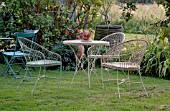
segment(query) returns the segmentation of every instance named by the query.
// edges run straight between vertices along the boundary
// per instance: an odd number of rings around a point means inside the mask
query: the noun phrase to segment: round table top
[[[110,43],[106,41],[94,40],[67,40],[63,41],[63,44],[74,45],[110,45]]]

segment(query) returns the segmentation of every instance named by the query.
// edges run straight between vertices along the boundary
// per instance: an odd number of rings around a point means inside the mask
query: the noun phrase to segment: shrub
[[[38,43],[44,46],[49,49],[55,49],[54,52],[57,52],[56,47],[58,48],[62,47],[58,53],[61,55],[68,52],[66,55],[70,54],[71,49],[64,49],[67,47],[61,44],[63,40],[75,39],[77,34],[77,29],[81,29],[81,28],[85,29],[87,28],[87,24],[91,22],[96,15],[98,8],[99,5],[100,7],[101,2],[100,0],[90,1],[91,0],[86,1],[82,0],[76,0],[75,4],[76,4],[74,8],[77,9],[77,14],[76,19],[72,19],[72,15],[71,4],[67,5],[67,6],[59,3],[58,0],[6,0],[0,8],[0,14],[2,18],[0,20],[1,28],[0,26],[1,35],[5,37],[5,32],[9,32],[11,36],[14,32],[22,31],[25,29],[39,29],[38,35],[36,39]],[[63,69],[72,69],[72,66],[74,66],[75,59],[69,58],[62,56],[63,58],[63,62],[69,61],[71,63],[63,64]],[[67,2],[73,3],[75,1],[72,1],[68,0]],[[65,33],[69,30],[69,34]]]
[[[154,41],[150,42],[149,43],[148,49],[145,55],[145,57],[142,63],[143,74],[151,76],[161,77],[165,78],[170,79],[170,27],[167,27],[167,28],[163,30],[160,32],[159,33]]]
[[[33,0],[7,0],[4,2],[4,6],[1,7],[0,14],[2,18],[1,25],[4,27],[0,27],[1,35],[4,36],[7,31],[10,35],[14,33],[15,32],[22,31],[25,29],[39,29],[38,35],[36,39],[38,43],[44,46],[49,49],[51,49],[58,43],[63,40],[68,39],[72,39],[72,35],[66,35],[65,32],[67,29],[71,29],[73,32],[71,33],[75,33],[74,30],[74,24],[73,20],[69,19],[69,15],[68,8],[67,6],[64,6],[55,1],[51,0],[46,0],[42,1],[38,0],[37,1]],[[73,67],[74,64],[74,59],[70,59],[70,65],[71,63]],[[68,64],[64,64],[63,67],[67,67]],[[61,55],[62,53],[60,50],[59,54]],[[64,57],[62,61],[66,61]],[[67,49],[65,49],[62,49],[63,51]],[[69,50],[71,51],[71,49],[68,49]],[[68,52],[67,50],[66,53]]]
[[[160,20],[160,21],[156,23],[156,27],[157,25],[159,29],[159,32],[158,32],[155,40],[149,45],[149,49],[147,53],[146,54],[143,67],[145,73],[147,73],[151,74],[155,76],[163,77],[169,79],[170,79],[170,16],[169,12],[170,8],[170,4],[168,0],[164,0],[166,1],[162,1],[159,3],[163,4],[164,7],[166,12],[166,19]]]

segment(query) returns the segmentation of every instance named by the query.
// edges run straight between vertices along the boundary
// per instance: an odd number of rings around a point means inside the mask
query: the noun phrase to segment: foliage
[[[158,37],[157,38],[156,37],[154,41],[150,42],[149,43],[148,49],[145,55],[145,57],[142,65],[143,73],[146,75],[152,76],[161,77],[165,78],[170,79],[170,58],[169,60],[170,56],[170,39],[169,41],[170,35],[167,35],[166,30],[170,34],[169,29],[170,31],[170,27],[169,27],[163,31],[159,33]]]
[[[75,70],[75,57],[73,55],[75,54],[73,52],[68,45],[65,45],[61,42],[59,42],[55,44],[51,49],[51,51],[55,52],[60,54],[62,58],[62,62],[63,68],[62,69],[67,71],[70,70]]]
[[[126,2],[125,0],[125,4],[122,8],[123,12],[122,13],[122,18],[127,22],[131,19],[132,19],[133,16],[132,11],[135,11],[137,9],[136,6],[136,5],[133,1],[127,0]]]
[[[164,77],[168,79],[170,79],[170,20],[169,22],[170,16],[169,12],[170,8],[170,3],[166,0],[162,2],[160,2],[165,8],[167,18],[163,20],[160,20],[157,24],[156,22],[156,26],[158,26],[160,30],[157,34],[157,38],[151,43],[148,52],[146,53],[145,64],[143,65],[144,67],[145,73],[151,73],[152,71],[152,75],[154,73],[155,75],[160,77]],[[160,75],[157,75],[158,74]]]
[[[132,11],[133,17],[127,22],[123,19],[122,18],[122,9],[119,8],[122,7],[123,4],[121,3],[115,3],[117,4],[113,4],[109,14],[110,18],[110,24],[113,25],[122,25],[124,28],[124,32],[126,33],[143,34],[153,34],[157,28],[153,24],[159,20],[160,20],[166,17],[165,16],[164,7],[161,5],[155,4],[157,3],[151,4],[136,4],[137,9],[134,11]],[[99,24],[105,24],[105,21],[102,15],[98,15],[96,19],[93,22],[90,27],[94,28],[93,29]]]
[[[157,24],[157,25],[167,27],[170,23],[170,4],[169,0],[158,0],[158,4],[162,4],[164,6],[165,10],[166,14],[165,12],[166,16],[166,19],[162,20],[160,20]]]
[[[103,4],[99,11],[101,15],[103,15],[105,19],[105,24],[110,24],[109,12],[110,12],[112,6],[115,1],[116,0],[104,0]]]
[[[56,2],[48,0],[43,1],[43,2],[32,0],[24,0],[26,1],[18,0],[8,0],[4,3],[7,4],[3,7],[2,8],[1,12],[3,20],[4,20],[5,28],[3,32],[9,31],[12,33],[16,32],[17,31],[21,31],[25,28],[30,29],[38,29],[40,30],[39,34],[40,38],[38,39],[42,39],[45,44],[43,44],[47,47],[48,47],[58,41],[65,39],[72,39],[68,37],[66,38],[65,37],[65,30],[68,28],[72,28],[72,22],[69,18],[68,20],[69,13],[67,11],[68,8],[61,5]]]
[[[66,5],[62,4],[61,4],[55,0],[42,0],[44,1],[38,0],[7,0],[3,2],[2,1],[0,2],[4,5],[1,5],[0,12],[1,17],[0,22],[1,28],[0,26],[1,35],[5,37],[5,32],[9,32],[11,36],[14,32],[23,31],[23,29],[39,29],[38,35],[36,39],[38,43],[43,45],[44,46],[49,49],[56,49],[55,46],[59,43],[58,47],[59,45],[60,47],[60,42],[64,40],[75,39],[77,38],[77,29],[86,28],[87,28],[87,24],[91,22],[95,17],[97,13],[97,8],[100,4],[101,1],[95,0],[91,1],[87,0],[87,1],[82,0],[80,1],[76,1],[77,4],[75,6],[77,13],[76,20],[72,19],[71,5],[64,6]],[[71,65],[72,63],[72,66],[63,66],[66,67],[70,67],[74,66],[74,59],[69,59]],[[59,53],[61,56],[63,52],[68,52],[67,49],[61,49],[64,51],[58,51],[62,53],[61,54]],[[70,34],[66,34],[66,30],[70,30]],[[69,60],[64,60],[67,58],[63,58],[63,62]],[[63,64],[66,65],[70,65],[68,64]],[[52,50],[55,51],[57,50]]]
[[[90,24],[94,19],[95,18],[96,18],[98,10],[99,12],[100,7],[102,4],[103,3],[102,0],[67,0],[70,1],[68,5],[70,6],[71,12],[71,17],[69,18],[73,18],[75,23],[76,23],[75,26],[75,28],[86,30],[88,26],[88,24]]]
[[[44,46],[49,49],[52,49],[53,46],[59,42],[66,39],[72,39],[72,36],[68,35],[65,34],[65,30],[74,28],[73,27],[73,20],[69,19],[68,17],[70,13],[68,11],[68,7],[64,6],[60,4],[54,0],[42,0],[44,1],[38,0],[6,0],[1,8],[0,12],[3,22],[0,23],[4,26],[0,28],[2,34],[0,35],[5,36],[6,31],[10,33],[10,35],[14,33],[15,32],[21,31],[21,32],[25,29],[39,29],[38,35],[36,39],[38,43]],[[69,62],[74,66],[74,59],[69,59],[73,62]],[[63,67],[67,67],[67,64],[64,64]],[[65,58],[63,58],[63,61],[65,61]],[[63,49],[63,51],[65,50],[67,49]]]

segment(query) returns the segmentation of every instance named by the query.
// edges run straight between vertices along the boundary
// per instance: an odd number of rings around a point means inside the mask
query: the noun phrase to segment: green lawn
[[[58,90],[58,79],[45,79],[45,87],[42,82],[44,81],[40,80],[35,90],[34,94],[31,94],[31,90],[33,87],[35,79],[31,78],[26,79],[23,83],[19,88],[19,90],[16,90],[17,86],[21,79],[14,79],[12,75],[0,77],[0,111],[159,111],[170,110],[170,81],[158,78],[148,77],[143,77],[144,82],[147,90],[149,94],[149,97],[146,97],[141,90],[140,85],[132,85],[130,94],[128,90],[127,84],[121,86],[121,98],[119,99],[117,95],[117,89],[115,81],[105,83],[105,87],[103,91],[100,84],[102,83],[98,83],[96,78],[93,73],[91,83],[92,84],[90,90],[88,87],[88,82],[87,75],[79,71],[71,87],[69,87],[74,71],[63,71],[62,75],[60,79],[60,90]],[[53,75],[57,73],[59,78],[59,71],[55,71],[47,70],[47,75]],[[111,78],[116,77],[116,72],[111,70]],[[132,79],[139,79],[137,75],[132,75]],[[97,69],[98,76],[100,79],[100,69]],[[122,77],[124,76],[121,72],[120,76]],[[37,68],[35,73],[39,73],[38,72]],[[0,65],[1,69],[2,67],[1,63]],[[107,76],[105,73],[105,79]]]

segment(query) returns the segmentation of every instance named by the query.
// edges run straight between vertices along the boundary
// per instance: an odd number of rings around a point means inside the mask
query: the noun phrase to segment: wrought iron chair
[[[117,82],[118,94],[119,99],[120,97],[120,90],[119,85],[125,82],[127,82],[129,83],[129,87],[130,89],[130,84],[135,83],[141,83],[143,88],[143,90],[146,94],[148,97],[148,94],[144,85],[141,74],[140,69],[140,65],[144,55],[145,51],[147,47],[147,41],[140,39],[133,39],[135,40],[130,40],[119,44],[115,46],[111,47],[109,51],[103,54],[103,56],[108,55],[108,58],[102,58],[102,64],[101,62],[102,69],[104,68],[115,69],[117,70],[117,78],[115,79],[111,79],[108,81],[114,80],[118,81]],[[132,80],[131,82],[129,74],[131,70],[132,71],[136,71],[134,70],[138,71],[140,79],[140,81],[138,82],[134,82],[138,80]],[[128,73],[125,78],[121,79],[119,77],[118,70],[120,70],[127,71]],[[116,55],[118,54],[120,58],[116,61],[114,57],[114,59],[112,58]],[[103,69],[102,71],[101,69],[101,73],[103,82],[104,82],[103,77]],[[114,53],[117,52],[119,53]],[[107,81],[109,80],[105,80]]]
[[[6,63],[6,66],[3,71],[2,74],[3,75],[10,73],[16,78],[20,78],[21,77],[17,76],[24,67],[25,69],[25,67],[24,52],[23,54],[20,50],[20,49],[17,38],[20,37],[27,38],[33,40],[34,38],[34,33],[28,33],[20,32],[16,32],[15,34],[14,32],[15,41],[15,45],[13,51],[7,52],[2,52],[2,54]],[[17,64],[21,66],[18,71],[14,71],[13,66]],[[30,75],[31,77],[31,74]]]
[[[35,34],[33,42],[34,41],[38,40],[37,39],[37,35],[39,31],[39,30],[26,29],[24,29],[24,33],[34,33]],[[35,71],[35,70],[34,66],[32,69]]]
[[[89,73],[91,77],[92,70],[96,76],[97,80],[98,80],[98,79],[95,69],[95,64],[97,59],[100,59],[100,62],[102,57],[103,57],[102,54],[106,52],[111,48],[109,47],[114,47],[112,46],[119,44],[117,43],[122,43],[125,39],[125,34],[122,32],[115,32],[117,33],[113,33],[108,35],[101,39],[101,41],[107,41],[111,44],[108,46],[92,46],[89,48],[88,49],[87,53],[88,67]],[[115,56],[115,58],[119,58],[119,56]],[[107,57],[106,54],[105,57]],[[110,71],[107,69],[106,69],[106,70]]]
[[[48,50],[44,47],[28,39],[24,38],[18,37],[18,40],[21,47],[22,52],[26,55],[24,55],[26,61],[26,65],[25,63],[27,69],[25,70],[29,70],[28,67],[39,67],[40,69],[39,68],[39,73],[37,77],[36,77],[37,79],[34,86],[32,90],[32,94],[33,93],[39,80],[42,78],[48,77],[49,78],[56,78],[57,74],[57,72],[55,77],[50,76],[46,76],[46,67],[53,66],[60,66],[60,76],[62,72],[62,60],[60,55],[56,53],[52,52]],[[28,77],[26,72],[24,77],[20,83],[17,88],[18,89],[21,83]],[[43,74],[41,74],[42,71],[41,70],[43,67]]]

